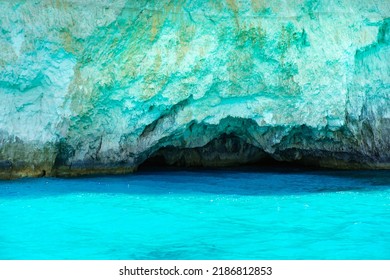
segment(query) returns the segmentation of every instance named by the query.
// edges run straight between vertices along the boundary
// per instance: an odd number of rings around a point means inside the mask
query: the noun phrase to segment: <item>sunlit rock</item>
[[[390,168],[390,2],[381,0],[303,1],[240,1],[236,0],[218,1],[142,1],[108,0],[24,1],[0,1],[0,157],[0,177],[6,177],[131,172],[149,158],[163,158],[167,164],[190,166],[221,166],[259,162],[270,159],[327,167],[346,168]]]

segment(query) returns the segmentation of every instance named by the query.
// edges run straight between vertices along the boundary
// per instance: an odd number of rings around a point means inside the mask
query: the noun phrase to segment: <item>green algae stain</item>
[[[251,6],[253,10],[256,14],[263,15],[270,15],[272,14],[272,10],[269,6],[269,3],[271,2],[264,0],[251,0]]]
[[[226,2],[228,6],[233,12],[235,14],[237,14],[239,10],[238,6],[235,0],[226,0]]]
[[[253,10],[257,13],[263,11],[265,8],[266,10],[266,1],[264,0],[251,0],[251,5]]]
[[[246,90],[242,89],[241,85],[243,81],[248,80],[254,73],[254,61],[253,54],[244,49],[235,49],[229,53],[228,58],[227,68],[229,76],[229,80],[231,84],[228,89],[229,89],[229,95],[232,96],[241,95],[245,95]]]
[[[383,20],[383,24],[380,27],[378,33],[377,40],[379,44],[384,44],[389,45],[390,43],[390,18],[386,18]]]
[[[227,5],[229,9],[233,12],[233,19],[235,23],[236,28],[239,29],[240,29],[240,22],[239,11],[239,7],[235,0],[226,0]]]
[[[364,63],[365,58],[371,56],[379,51],[385,46],[386,46],[390,45],[390,18],[385,18],[379,27],[378,31],[377,40],[377,41],[371,44],[356,50],[355,55],[355,68],[356,66],[355,73],[359,70],[360,71],[365,69],[366,68],[362,67],[362,63]]]
[[[303,6],[302,10],[311,17],[309,18],[313,20],[317,18],[318,7],[320,4],[320,0],[305,0],[303,4]]]
[[[62,28],[59,32],[59,38],[61,39],[63,48],[67,52],[77,56],[81,54],[84,47],[83,45],[83,41],[82,40],[78,40],[73,37],[70,31],[66,28]]]
[[[302,31],[296,29],[294,25],[292,23],[288,23],[288,24],[282,26],[279,37],[279,40],[277,44],[277,50],[278,50],[283,60],[285,56],[288,51],[292,46],[296,46],[299,49],[310,46],[306,32],[303,28]]]
[[[308,47],[310,46],[310,42],[309,42],[307,34],[304,28],[301,33],[298,32],[294,33],[294,37],[295,41],[299,43],[298,45],[301,45],[303,47]]]
[[[287,25],[283,25],[280,34],[280,38],[277,47],[281,54],[284,55],[290,47],[292,43],[294,37],[293,34],[294,29],[293,24],[289,23]]]
[[[236,35],[236,40],[238,47],[242,47],[249,46],[254,47],[261,48],[265,45],[266,41],[266,34],[265,30],[262,29],[261,26],[255,26],[257,27],[252,27],[246,28],[239,30],[238,31]]]

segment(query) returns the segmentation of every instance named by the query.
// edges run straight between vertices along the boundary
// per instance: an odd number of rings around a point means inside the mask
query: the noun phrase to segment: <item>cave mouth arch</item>
[[[240,168],[257,168],[265,169],[269,168],[273,169],[314,168],[306,165],[299,161],[278,161],[262,149],[247,142],[233,133],[223,133],[212,140],[202,147],[186,148],[171,146],[162,147],[153,153],[137,167],[139,171],[148,171],[168,169],[176,169],[174,170],[189,169]]]

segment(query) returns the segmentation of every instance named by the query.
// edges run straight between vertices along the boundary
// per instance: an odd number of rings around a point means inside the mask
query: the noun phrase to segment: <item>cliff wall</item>
[[[390,0],[297,0],[293,1],[233,0],[220,1],[202,0],[185,1],[65,0],[8,1],[2,0],[0,4],[0,177],[75,175],[97,173],[120,173],[133,171],[149,157],[164,158],[167,163],[188,166],[220,166],[256,162],[271,158],[280,161],[290,161],[319,166],[339,168],[390,168]]]

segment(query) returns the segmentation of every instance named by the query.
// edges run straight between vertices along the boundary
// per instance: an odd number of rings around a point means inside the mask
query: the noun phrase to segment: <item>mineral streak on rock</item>
[[[154,1],[148,0],[63,0],[9,1],[0,1],[0,177],[76,175],[96,173],[124,173],[133,171],[147,159],[160,157],[170,164],[185,166],[221,166],[245,164],[270,159],[334,168],[390,168],[390,0],[297,0],[293,1],[233,0]]]

